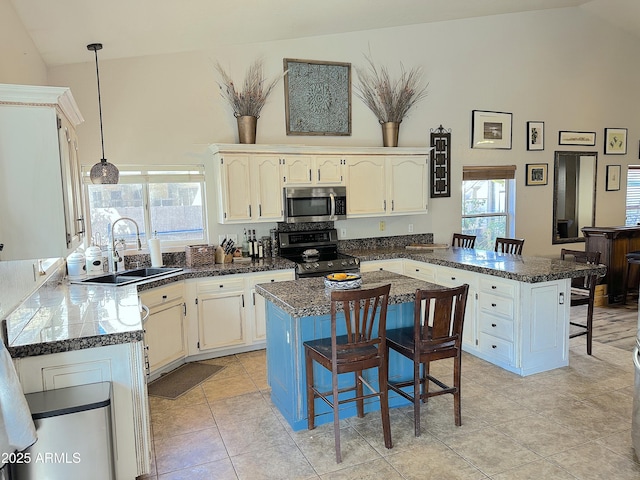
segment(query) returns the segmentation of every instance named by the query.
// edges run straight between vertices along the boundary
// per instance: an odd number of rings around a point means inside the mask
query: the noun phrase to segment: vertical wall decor
[[[430,146],[432,147],[431,170],[431,180],[430,198],[446,197],[450,197],[450,153],[451,129],[444,129],[441,124],[436,130],[431,129],[430,140]]]

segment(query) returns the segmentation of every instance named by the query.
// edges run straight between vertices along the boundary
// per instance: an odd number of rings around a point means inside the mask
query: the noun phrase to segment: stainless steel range
[[[279,255],[296,263],[296,278],[314,277],[321,276],[334,272],[359,272],[359,258],[337,252],[337,232],[334,228],[327,230],[279,232],[278,236],[280,253]]]

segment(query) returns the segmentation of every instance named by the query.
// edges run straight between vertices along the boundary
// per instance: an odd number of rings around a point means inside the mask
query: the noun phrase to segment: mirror
[[[595,222],[597,158],[597,152],[555,151],[554,176],[553,221],[552,244],[581,242],[585,241],[581,228],[588,226],[594,226]]]

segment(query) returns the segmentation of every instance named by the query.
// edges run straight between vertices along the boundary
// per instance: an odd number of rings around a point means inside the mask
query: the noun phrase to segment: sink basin
[[[182,268],[162,267],[149,267],[122,271],[123,272],[112,273],[91,277],[81,280],[71,280],[71,283],[89,285],[113,285],[120,286],[134,283],[153,278],[161,277],[176,272],[182,271]]]

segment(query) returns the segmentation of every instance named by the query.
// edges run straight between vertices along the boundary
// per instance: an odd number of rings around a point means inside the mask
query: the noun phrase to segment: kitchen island
[[[465,319],[463,346],[464,350],[510,371],[524,376],[568,365],[569,305],[570,279],[588,272],[605,273],[605,267],[566,262],[556,259],[528,257],[469,249],[451,248],[420,253],[368,251],[370,258],[390,260],[404,267],[402,274],[380,270],[367,272],[367,261],[361,264],[364,288],[392,283],[387,325],[388,329],[412,325],[414,293],[417,288],[436,288],[468,283],[470,288]],[[324,287],[323,278],[311,278],[288,282],[256,285],[256,292],[267,300],[267,351],[268,379],[272,392],[272,400],[295,430],[306,428],[306,398],[303,341],[330,336],[330,294]],[[398,358],[390,357],[389,373],[391,380],[410,377],[412,369],[410,362],[401,363]],[[331,412],[325,404],[318,403],[316,407],[319,414],[318,424],[331,421]],[[330,386],[330,375],[321,369],[315,374],[319,385]],[[390,406],[398,406],[407,402],[390,394]],[[341,415],[346,417],[355,415],[355,410],[344,410]],[[377,404],[373,401],[366,408],[375,409]]]

